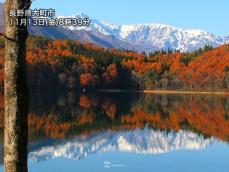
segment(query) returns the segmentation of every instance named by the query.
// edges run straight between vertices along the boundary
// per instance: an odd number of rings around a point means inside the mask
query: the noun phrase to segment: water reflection
[[[41,138],[63,138],[84,135],[88,135],[92,133],[110,130],[113,131],[126,130],[130,130],[138,128],[146,128],[167,131],[171,131],[187,130],[208,137],[212,136],[225,141],[229,141],[229,101],[228,97],[218,96],[189,96],[161,95],[143,94],[139,95],[130,93],[121,94],[121,93],[110,94],[84,95],[76,95],[72,93],[69,93],[56,99],[43,98],[43,100],[39,100],[36,97],[31,103],[29,116],[30,136],[30,140],[38,139],[38,135]]]
[[[215,96],[209,95],[205,96],[179,95],[161,95],[145,94],[123,93],[108,93],[86,94],[78,95],[73,92],[70,92],[63,95],[56,94],[52,95],[38,93],[33,95],[30,102],[29,123],[29,157],[32,162],[40,162],[49,161],[56,158],[67,158],[77,160],[95,156],[98,154],[109,152],[120,152],[155,155],[161,153],[165,153],[184,150],[202,150],[216,144],[229,141],[229,100],[227,96]],[[1,131],[3,126],[3,112],[0,111],[0,125]],[[0,154],[2,150],[0,145]],[[227,151],[229,146],[226,146]]]
[[[97,134],[93,134],[87,137],[82,136],[74,138],[69,141],[63,142],[62,140],[54,141],[50,143],[44,147],[35,150],[31,150],[29,157],[33,161],[39,161],[48,160],[56,158],[61,157],[77,160],[86,158],[91,155],[100,152],[127,152],[145,154],[156,154],[163,153],[180,150],[199,150],[205,148],[210,145],[217,141],[212,138],[205,139],[205,138],[196,134],[187,131],[171,132],[153,131],[155,130],[148,129],[144,129],[136,129],[132,131],[119,132],[101,132]]]

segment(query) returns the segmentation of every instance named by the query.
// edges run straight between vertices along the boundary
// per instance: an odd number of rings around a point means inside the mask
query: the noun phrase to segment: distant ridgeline
[[[78,42],[66,40],[52,40],[40,37],[29,37],[28,42],[27,54],[28,72],[28,82],[30,90],[43,90],[49,88],[53,90],[75,90],[80,91],[84,90],[88,91],[96,89],[130,89],[134,90],[157,89],[183,89],[188,90],[192,89],[199,90],[228,90],[229,86],[229,45],[224,45],[218,48],[213,48],[208,46],[191,53],[184,53],[168,51],[157,51],[147,55],[144,53],[137,53],[133,51],[123,51],[116,49],[106,49],[90,44],[82,44]],[[2,88],[3,84],[4,42],[0,40],[0,54],[2,58],[0,60],[0,82]]]

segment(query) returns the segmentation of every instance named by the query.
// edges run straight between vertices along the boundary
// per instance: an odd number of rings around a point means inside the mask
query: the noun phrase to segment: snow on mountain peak
[[[116,38],[134,45],[137,47],[141,47],[140,49],[145,51],[149,51],[165,49],[177,49],[185,52],[189,51],[193,51],[206,45],[210,45],[216,47],[229,42],[229,38],[224,37],[220,37],[203,30],[195,29],[183,29],[174,27],[174,26],[163,24],[154,23],[150,24],[133,24],[127,25],[111,24],[107,22],[97,20],[90,17],[91,23],[89,27],[76,27],[70,26],[66,28],[73,30],[81,30],[94,31],[99,32],[104,35],[108,35],[116,37]],[[76,17],[89,17],[85,14],[81,14],[79,15],[73,15]]]

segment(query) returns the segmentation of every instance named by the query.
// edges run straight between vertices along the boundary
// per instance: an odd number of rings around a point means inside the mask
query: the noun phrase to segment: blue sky
[[[78,13],[84,13],[94,18],[101,20],[107,21],[111,23],[120,24],[150,23],[158,23],[169,24],[177,27],[186,28],[194,28],[203,29],[219,35],[229,35],[229,24],[228,20],[229,16],[229,0],[68,0],[64,1],[58,0],[34,0],[32,8],[55,8],[58,15],[70,15]]]

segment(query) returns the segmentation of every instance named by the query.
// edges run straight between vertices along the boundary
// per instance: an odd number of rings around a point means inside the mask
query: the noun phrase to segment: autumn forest
[[[156,51],[149,54],[115,49],[105,49],[92,44],[82,44],[76,41],[64,40],[51,40],[46,38],[30,36],[27,43],[28,83],[30,90],[42,90],[46,89],[57,90],[68,90],[89,91],[97,89],[112,89],[135,90],[165,89],[168,90],[209,90],[213,91],[218,90],[223,91],[228,90],[229,86],[229,45],[224,45],[218,48],[214,48],[207,46],[191,53],[183,53],[176,51],[166,50]],[[3,86],[4,41],[0,40],[0,54],[2,58],[0,60],[0,79],[1,89]]]

